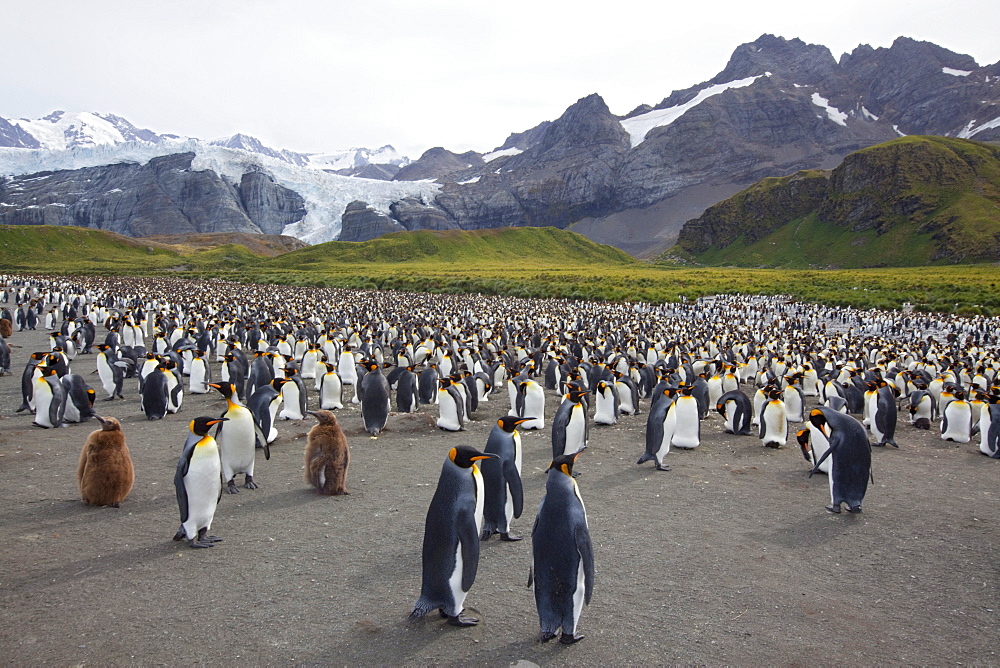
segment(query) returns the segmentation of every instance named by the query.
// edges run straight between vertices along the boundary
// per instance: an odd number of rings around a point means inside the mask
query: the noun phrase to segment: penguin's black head
[[[583,451],[583,449],[575,453],[567,455],[562,455],[554,459],[547,470],[555,469],[560,471],[566,475],[572,477],[572,469],[578,457]]]
[[[500,428],[507,433],[512,433],[516,430],[517,426],[525,422],[536,419],[532,417],[521,417],[506,415],[498,419],[497,423]]]
[[[823,412],[818,409],[813,409],[809,415],[809,422],[828,437],[829,437],[829,424]]]
[[[214,425],[228,420],[228,418],[220,418],[204,416],[193,419],[189,424],[190,431],[196,435],[200,436],[204,436],[208,434],[208,430]]]
[[[802,451],[803,455],[807,461],[811,462],[810,454],[811,448],[809,440],[809,429],[800,429],[796,435],[796,439]]]
[[[231,383],[209,383],[208,386],[212,387],[218,390],[225,398],[230,399],[233,395],[235,391],[235,385]]]
[[[476,461],[497,457],[496,455],[484,453],[470,446],[463,445],[452,448],[449,453],[449,459],[455,464],[461,468],[471,468]]]
[[[586,390],[580,389],[572,389],[568,394],[570,400],[574,403],[580,403],[583,399],[588,393]]]

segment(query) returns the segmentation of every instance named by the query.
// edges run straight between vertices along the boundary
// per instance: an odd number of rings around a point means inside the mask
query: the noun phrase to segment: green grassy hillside
[[[722,293],[783,294],[806,301],[864,308],[897,308],[908,301],[921,310],[992,314],[1000,312],[1000,269],[992,265],[825,271],[784,269],[682,268],[641,263],[615,249],[596,245],[572,233],[546,229],[499,230],[475,233],[448,232],[394,235],[383,241],[324,244],[268,260],[239,245],[228,244],[208,249],[182,251],[99,231],[64,227],[0,226],[0,272],[55,274],[162,275],[191,278],[223,277],[235,280],[292,285],[392,289],[438,293],[475,293],[516,296],[662,302]],[[797,242],[794,228],[784,228],[774,233],[788,235],[787,248]],[[750,248],[764,249],[769,241],[762,240]],[[814,219],[801,225],[820,225]]]
[[[936,137],[905,137],[853,153],[825,179],[813,179],[815,185],[828,182],[824,190],[791,188],[796,182],[769,178],[711,208],[700,218],[685,224],[676,247],[666,255],[686,257],[700,264],[775,267],[828,267],[841,268],[989,262],[1000,259],[1000,148],[973,141]]]
[[[550,227],[522,227],[467,231],[462,230],[399,232],[363,242],[328,242],[285,254],[268,262],[268,268],[305,269],[334,268],[339,264],[388,263],[463,265],[471,269],[484,264],[507,266],[570,266],[605,263],[617,265],[635,265],[636,260],[624,252],[612,247],[597,244],[578,234]]]

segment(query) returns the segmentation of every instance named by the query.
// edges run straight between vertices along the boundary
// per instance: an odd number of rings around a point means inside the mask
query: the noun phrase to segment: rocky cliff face
[[[702,253],[714,247],[726,247],[740,239],[745,244],[754,243],[782,225],[807,215],[820,207],[828,193],[830,174],[824,171],[803,171],[791,176],[780,178],[766,178],[734,196],[708,208],[703,215],[685,224],[679,234],[678,245],[694,254]]]
[[[342,217],[342,230],[339,240],[356,242],[370,240],[391,232],[404,231],[404,227],[388,216],[370,207],[365,202],[355,201],[348,205]]]
[[[840,242],[868,243],[858,235],[874,232],[875,238],[890,234],[897,243],[927,246],[927,259],[954,261],[991,261],[999,259],[1000,221],[995,211],[1000,210],[1000,148],[967,140],[932,137],[906,137],[852,153],[831,172],[803,172],[783,178],[769,178],[706,210],[703,215],[683,225],[677,245],[695,256],[714,249],[745,248],[792,222],[814,217],[818,224],[829,224],[850,232]]]
[[[229,184],[212,171],[195,171],[191,169],[193,154],[185,153],[156,158],[143,165],[121,164],[11,178],[0,185],[0,222],[7,224],[73,225],[105,229],[129,236],[218,232],[279,233],[286,223],[298,221],[305,213],[303,200],[299,195],[276,184],[265,174],[247,174],[239,186]]]

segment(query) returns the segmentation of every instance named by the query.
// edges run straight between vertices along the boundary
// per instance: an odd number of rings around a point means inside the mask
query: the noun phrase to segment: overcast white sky
[[[37,118],[55,109],[115,113],[154,131],[212,139],[244,131],[273,147],[312,152],[389,144],[414,159],[431,146],[484,152],[500,145],[508,135],[556,118],[579,97],[600,93],[614,113],[623,114],[642,103],[656,104],[670,93],[710,79],[723,68],[735,47],[767,33],[828,46],[836,58],[862,43],[887,47],[901,34],[974,56],[981,66],[1000,60],[995,0],[843,0],[828,2],[719,0],[715,2],[556,1],[396,0],[0,0],[4,32],[0,45],[0,117]]]

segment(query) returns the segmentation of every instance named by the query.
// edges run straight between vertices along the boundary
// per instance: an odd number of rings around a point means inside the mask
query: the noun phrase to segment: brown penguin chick
[[[327,410],[309,411],[319,422],[308,433],[305,451],[305,481],[315,487],[320,495],[341,495],[349,493],[346,488],[346,478],[350,456],[347,440],[334,414]]]
[[[90,434],[81,451],[77,474],[78,483],[83,501],[91,505],[120,507],[121,502],[129,495],[134,482],[134,471],[132,462],[119,421],[114,418],[95,417],[103,425],[101,430],[94,431]]]

